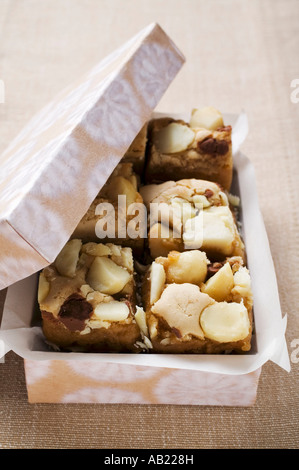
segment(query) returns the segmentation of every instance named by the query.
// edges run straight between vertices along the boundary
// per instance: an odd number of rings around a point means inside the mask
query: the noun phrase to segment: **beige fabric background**
[[[283,314],[288,313],[287,345],[292,354],[291,340],[299,338],[298,306],[299,300],[298,190],[299,166],[299,104],[290,102],[291,81],[299,76],[299,0],[12,0],[0,0],[0,77],[5,83],[6,95],[5,103],[0,105],[0,153],[30,117],[71,81],[152,21],[159,22],[184,53],[188,61],[157,107],[159,111],[180,112],[202,104],[210,104],[228,112],[239,112],[243,107],[249,115],[250,133],[242,149],[255,164],[260,201],[276,268]],[[263,367],[256,405],[250,408],[126,405],[28,405],[22,359],[10,352],[4,364],[0,364],[0,448],[194,448],[298,448],[299,392],[299,364],[293,363],[289,375],[270,362]]]

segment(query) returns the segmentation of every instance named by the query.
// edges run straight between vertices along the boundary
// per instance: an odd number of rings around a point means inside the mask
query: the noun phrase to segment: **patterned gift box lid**
[[[97,65],[90,71],[61,93],[35,117],[29,123],[1,156],[0,190],[0,290],[42,269],[53,261],[72,233],[105,182],[153,111],[166,90],[184,63],[183,55],[159,25],[154,23],[148,26]]]

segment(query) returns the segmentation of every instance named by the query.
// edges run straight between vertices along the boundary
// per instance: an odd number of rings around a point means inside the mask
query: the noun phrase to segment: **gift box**
[[[288,371],[290,367],[285,340],[286,317],[282,318],[275,273],[267,236],[259,208],[253,167],[248,158],[240,152],[240,147],[248,132],[247,115],[225,115],[225,122],[233,127],[234,174],[232,192],[241,199],[240,222],[247,253],[254,299],[254,331],[251,351],[243,354],[191,354],[147,354],[62,352],[50,349],[43,336],[37,299],[38,272],[54,260],[71,235],[84,214],[145,123],[153,116],[154,109],[185,61],[183,55],[159,25],[151,24],[65,90],[36,116],[17,137],[2,156],[1,167],[0,237],[2,250],[0,256],[0,287],[7,290],[2,319],[0,334],[3,356],[9,349],[24,358],[25,371],[29,402],[66,403],[127,403],[250,406],[255,402],[261,368],[269,359]]]

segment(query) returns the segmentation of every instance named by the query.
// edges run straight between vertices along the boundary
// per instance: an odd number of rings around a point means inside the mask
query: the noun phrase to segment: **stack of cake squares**
[[[238,217],[239,198],[230,193],[233,175],[232,128],[224,123],[222,114],[212,106],[192,110],[188,121],[167,117],[155,118],[146,123],[95,199],[70,238],[53,263],[39,274],[38,301],[45,340],[50,347],[60,350],[91,352],[198,354],[243,354],[250,351],[253,326],[253,300],[245,247],[240,233]]]

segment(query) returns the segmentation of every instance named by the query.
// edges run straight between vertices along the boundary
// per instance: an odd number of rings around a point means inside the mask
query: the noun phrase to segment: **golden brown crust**
[[[74,350],[78,347],[87,352],[135,352],[139,349],[134,345],[140,338],[140,331],[138,325],[133,320],[129,323],[124,323],[118,322],[110,325],[109,328],[99,328],[90,330],[90,332],[82,335],[79,331],[71,331],[50,312],[42,311],[43,329],[44,334],[48,342],[52,343],[63,350]]]
[[[216,182],[224,189],[229,191],[232,183],[233,165],[231,135],[231,127],[227,126],[214,131],[210,131],[210,135],[203,139],[203,141],[196,142],[184,151],[172,154],[161,154],[157,146],[156,141],[157,135],[162,128],[174,122],[187,124],[181,120],[177,120],[170,118],[159,118],[151,121],[149,128],[149,134],[147,154],[147,161],[145,173],[145,181],[147,184],[155,182],[161,182],[169,180],[175,181],[186,178],[190,178],[203,179]]]
[[[118,198],[118,194],[113,192],[118,179],[125,179],[128,183],[128,189],[132,195],[130,200],[130,193],[126,199],[134,204],[143,204],[143,199],[138,191],[139,185],[139,179],[133,170],[132,163],[120,163],[116,168],[108,180],[90,206],[88,210],[79,223],[72,235],[71,238],[79,238],[85,243],[89,242],[104,243],[111,243],[132,248],[136,257],[140,257],[143,251],[144,245],[144,237],[138,235],[136,238],[130,237],[127,229],[129,224],[134,218],[136,214],[130,214],[125,208],[126,214],[119,213]],[[115,236],[106,236],[100,239],[96,231],[97,224],[103,216],[103,214],[97,215],[97,207],[106,203],[111,204],[114,209],[114,214],[113,221],[115,229]],[[123,219],[125,219],[124,227],[127,232],[119,234],[119,220],[123,226]]]
[[[182,337],[179,329],[169,325],[163,317],[154,313],[152,307],[150,300],[151,282],[151,267],[149,267],[147,272],[143,275],[142,290],[142,297],[143,307],[145,311],[150,335],[150,339],[153,346],[153,352],[161,353],[184,354],[220,354],[226,352],[244,353],[251,349],[251,342],[253,325],[252,302],[252,295],[250,287],[242,296],[237,293],[230,293],[227,297],[226,302],[234,302],[243,303],[247,310],[250,326],[248,335],[241,340],[229,342],[220,342],[206,337],[202,338],[189,334]],[[237,272],[243,265],[242,259],[237,257],[225,259],[230,265],[233,273]],[[166,258],[155,260],[167,268],[178,253],[173,252]],[[219,263],[213,274],[225,263]],[[206,280],[212,275],[207,271]],[[165,288],[170,284],[165,284]]]
[[[204,288],[208,280],[228,262],[234,274],[245,264],[245,248],[237,228],[237,222],[232,211],[235,227],[234,238],[230,253],[209,247],[202,247],[208,257],[205,277],[202,281],[179,280],[173,265],[181,253],[191,249],[185,246],[183,236],[177,237],[176,226],[171,226],[170,234],[166,237],[162,221],[158,221],[148,232],[148,239],[119,236],[117,220],[124,216],[118,212],[117,198],[119,194],[127,194],[131,203],[145,203],[148,211],[152,202],[169,204],[173,198],[191,201],[194,195],[204,196],[208,207],[231,207],[224,200],[231,185],[233,168],[230,126],[223,126],[211,131],[201,128],[193,129],[196,138],[185,150],[174,153],[160,153],[157,143],[157,135],[162,128],[172,123],[187,125],[184,121],[170,118],[154,119],[144,126],[80,222],[71,238],[80,238],[84,243],[91,242],[109,244],[132,248],[135,258],[150,263],[154,260],[165,270],[165,286],[178,284],[195,286],[201,297],[209,297],[212,306],[219,301],[205,293]],[[74,279],[62,278],[54,265],[43,270],[44,280],[52,285],[47,299],[40,303],[44,334],[48,342],[64,350],[77,350],[89,352],[140,352],[140,346],[145,336],[135,318],[137,299],[140,293],[144,310],[153,353],[188,354],[219,354],[231,352],[241,354],[250,350],[253,324],[252,296],[244,292],[243,286],[237,286],[226,296],[225,302],[243,304],[247,311],[250,324],[249,334],[239,341],[221,342],[193,332],[182,332],[178,326],[171,322],[176,313],[171,301],[166,316],[156,309],[151,299],[151,282],[149,269],[143,276],[138,294],[134,274],[124,290],[112,296],[93,291],[91,295],[86,279],[91,263],[90,255],[85,252],[83,258],[87,263]],[[96,234],[95,227],[101,216],[96,215],[96,206],[106,202],[111,203],[115,209],[116,230],[115,237],[99,239]],[[124,320],[112,321],[96,318],[95,311],[97,302],[108,303],[112,301],[121,302],[128,306],[129,314]],[[126,227],[134,216],[126,213]],[[123,178],[130,183],[123,185]],[[145,168],[145,155],[148,159]],[[180,305],[182,296],[177,300]]]
[[[194,216],[199,214],[198,208],[203,211],[202,228],[203,239],[193,246],[206,252],[211,261],[223,260],[228,256],[240,256],[245,260],[245,248],[237,226],[235,215],[232,211],[226,195],[217,183],[192,178],[176,181],[168,181],[163,183],[146,185],[140,189],[144,202],[151,211],[154,203],[161,208],[158,221],[149,218],[148,239],[149,250],[151,258],[154,259],[159,256],[166,256],[169,251],[173,250],[182,251],[190,249],[191,244],[185,243],[183,231],[187,231],[187,225],[183,226],[183,218],[176,218],[176,223],[172,223],[173,214],[177,214],[173,201],[177,206],[181,203],[194,214],[190,218],[190,230],[192,234],[192,219],[196,220]],[[217,230],[225,230],[228,242],[220,239],[211,240],[210,223],[217,223],[217,219],[219,222]]]
[[[134,316],[136,308],[136,288],[132,253],[130,248],[117,246],[110,244],[105,245],[92,243],[83,244],[78,240],[70,240],[60,253],[53,264],[47,267],[41,272],[38,293],[39,306],[41,311],[43,331],[47,341],[63,349],[71,349],[78,346],[87,351],[135,351],[139,348],[134,344],[141,339],[141,333]]]

